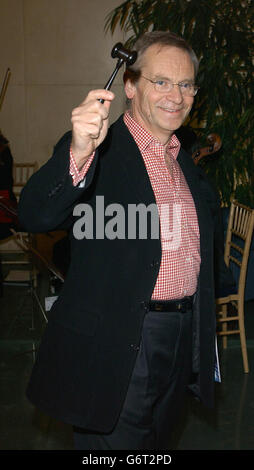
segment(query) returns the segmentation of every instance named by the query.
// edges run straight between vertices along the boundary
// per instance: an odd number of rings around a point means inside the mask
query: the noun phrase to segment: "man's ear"
[[[136,91],[136,87],[134,83],[132,83],[130,79],[127,79],[124,86],[126,95],[128,99],[133,99],[134,96]]]

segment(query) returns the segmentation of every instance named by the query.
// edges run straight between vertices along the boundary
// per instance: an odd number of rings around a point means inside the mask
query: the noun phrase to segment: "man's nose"
[[[176,103],[180,103],[183,101],[183,97],[180,86],[177,84],[173,84],[173,87],[166,95],[168,99],[168,100],[173,101]]]

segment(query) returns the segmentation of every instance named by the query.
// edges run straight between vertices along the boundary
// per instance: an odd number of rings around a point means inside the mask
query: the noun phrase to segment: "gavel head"
[[[137,52],[135,51],[130,51],[124,48],[122,44],[123,43],[117,43],[113,48],[111,54],[112,58],[118,58],[125,62],[127,66],[134,64],[137,58]]]

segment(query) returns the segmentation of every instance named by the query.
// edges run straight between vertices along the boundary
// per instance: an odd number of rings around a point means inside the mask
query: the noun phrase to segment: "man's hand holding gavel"
[[[89,157],[103,141],[107,134],[109,119],[109,111],[111,103],[114,98],[114,94],[110,91],[103,89],[90,91],[84,101],[77,107],[73,109],[71,121],[72,123],[72,142],[71,146],[73,155],[77,166],[79,170],[83,167]],[[103,99],[104,103],[100,103],[99,99]]]
[[[72,132],[73,132],[71,148],[74,159],[79,170],[83,167],[89,157],[102,142],[106,136],[108,129],[108,119],[111,102],[114,98],[114,94],[109,91],[114,79],[120,68],[124,64],[131,65],[137,60],[137,52],[128,50],[123,47],[122,43],[117,43],[113,48],[111,52],[111,56],[119,59],[115,68],[103,90],[94,90],[89,92],[85,100],[76,108],[72,111]]]

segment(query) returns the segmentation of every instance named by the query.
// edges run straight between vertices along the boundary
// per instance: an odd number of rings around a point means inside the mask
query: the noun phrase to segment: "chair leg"
[[[247,352],[246,337],[244,321],[244,307],[243,302],[239,302],[238,305],[239,324],[240,336],[241,348],[242,352],[243,362],[244,372],[247,373],[249,372],[248,356]]]
[[[221,310],[222,317],[224,320],[227,316],[227,304],[223,304]],[[222,339],[223,349],[227,349],[227,335],[225,334]],[[226,332],[227,330],[227,323],[226,321],[222,323],[222,332]]]

